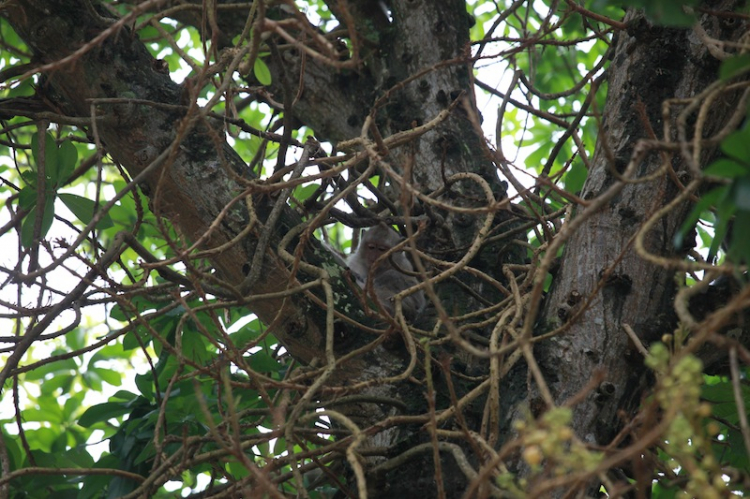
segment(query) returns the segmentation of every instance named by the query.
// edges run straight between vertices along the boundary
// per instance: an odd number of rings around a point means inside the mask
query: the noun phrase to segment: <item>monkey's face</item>
[[[380,242],[374,241],[367,241],[365,248],[365,254],[368,265],[370,265],[382,255],[391,248],[391,247]],[[384,262],[380,265],[388,263]]]

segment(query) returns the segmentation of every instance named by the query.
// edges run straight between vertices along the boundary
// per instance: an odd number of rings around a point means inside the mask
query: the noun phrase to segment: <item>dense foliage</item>
[[[387,26],[423,22],[392,2],[342,1],[216,3],[43,1],[54,17],[77,8],[93,23],[78,45],[65,46],[56,36],[74,31],[54,20],[25,26],[35,2],[15,0],[0,5],[0,182],[1,380],[0,497],[364,497],[387,493],[382,477],[420,455],[430,463],[424,474],[446,498],[452,473],[467,497],[519,497],[601,486],[613,496],[627,492],[659,496],[725,497],[750,491],[747,366],[750,362],[743,319],[750,295],[744,286],[750,246],[750,129],[743,123],[749,62],[744,39],[723,43],[695,27],[697,43],[706,44],[717,61],[714,82],[684,106],[685,115],[656,117],[639,108],[641,129],[627,154],[598,142],[604,109],[622,96],[607,91],[617,38],[649,29],[681,32],[716,14],[698,2],[647,2],[469,1],[453,25],[431,24],[430,32],[468,34],[466,46],[419,48],[413,39],[414,54],[435,51],[435,61],[413,63]],[[576,433],[574,408],[585,396],[610,397],[603,373],[592,371],[575,397],[561,398],[545,384],[550,374],[536,345],[566,332],[607,290],[569,299],[565,309],[544,303],[544,294],[555,288],[560,255],[577,251],[568,241],[608,193],[581,194],[598,161],[616,172],[608,186],[664,182],[679,193],[641,202],[653,208],[637,223],[626,252],[672,273],[674,309],[647,334],[623,325],[643,383],[612,423],[610,442]],[[352,251],[358,229],[381,221],[399,228],[431,305],[413,325],[399,312],[388,318],[354,283],[333,253]],[[152,62],[106,76],[124,84],[72,104],[64,75],[89,64],[135,59],[142,44]],[[642,243],[649,229],[681,202],[684,210],[665,249]],[[732,91],[736,100],[718,131],[702,133],[713,102]],[[206,195],[198,196],[169,172],[182,168],[179,155],[188,155]],[[417,114],[408,89],[435,97]],[[638,171],[638,158],[663,157],[659,170]],[[463,82],[467,87],[436,91],[432,78]],[[527,381],[532,388],[507,399],[511,379]],[[623,3],[646,10],[634,21],[623,21]],[[376,436],[401,430],[398,445],[381,446]],[[746,23],[747,14],[722,12],[717,19]],[[163,81],[145,97],[137,93],[148,79]],[[414,400],[384,388],[402,384]],[[384,370],[368,376],[359,362]],[[597,279],[617,279],[608,267]],[[701,356],[708,344],[717,355]],[[636,283],[648,295],[649,282]]]

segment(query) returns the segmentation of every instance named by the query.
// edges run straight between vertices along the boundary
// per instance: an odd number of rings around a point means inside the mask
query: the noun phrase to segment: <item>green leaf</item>
[[[713,260],[717,254],[722,243],[725,239],[729,229],[729,223],[736,210],[736,206],[732,199],[732,195],[726,195],[721,198],[718,203],[716,208],[717,222],[715,225],[715,236],[709,249],[709,252],[707,256],[708,261]]]
[[[734,191],[733,195],[734,205],[738,210],[750,211],[750,175],[746,175],[735,180]]]
[[[720,79],[725,81],[741,74],[750,69],[750,54],[743,54],[728,58],[723,61],[720,66],[719,73]]]
[[[746,263],[750,262],[750,240],[747,236],[750,230],[750,211],[742,210],[738,210],[733,222],[732,233],[730,237],[730,241],[727,253],[730,259],[736,263]]]
[[[22,209],[26,210],[32,208],[36,203],[37,191],[35,187],[31,186],[25,186],[19,193],[19,205]]]
[[[298,202],[303,202],[310,198],[311,195],[316,192],[319,187],[320,186],[316,183],[307,184],[298,186],[294,189],[294,197]]]
[[[113,359],[128,359],[131,357],[130,353],[124,351],[120,342],[116,343],[113,343],[102,348],[96,351],[93,356],[89,359],[88,366],[90,368],[95,367],[98,362],[105,361],[109,361]]]
[[[61,185],[65,183],[75,169],[78,159],[78,152],[72,141],[66,140],[60,144],[58,155],[58,175],[57,184]]]
[[[742,130],[731,134],[723,140],[720,146],[721,150],[726,154],[744,163],[745,162],[750,161],[750,131],[746,130]]]
[[[51,134],[45,132],[44,157],[45,175],[48,181],[54,177],[56,180],[58,171],[58,150],[54,140]],[[39,143],[39,134],[35,133],[31,139],[32,155],[35,167],[35,172],[38,171],[39,166],[41,163],[41,159]]]
[[[722,446],[719,452],[723,462],[727,463],[736,469],[747,469],[750,465],[750,460],[747,453],[743,436],[741,432],[733,428],[729,428],[726,435],[726,447]]]
[[[208,347],[208,343],[198,331],[186,331],[182,337],[182,351],[185,357],[192,360],[198,364],[202,365],[206,364],[211,355],[207,348]]]
[[[79,220],[85,224],[90,223],[97,209],[97,204],[93,201],[78,195],[64,193],[59,195],[60,199],[66,206]],[[100,221],[96,225],[96,229],[106,229],[113,226],[113,222],[108,214],[104,214]]]
[[[262,457],[269,456],[270,454],[270,445],[268,441],[265,441],[258,443],[257,446],[259,453],[258,455]]]
[[[269,69],[265,62],[261,58],[257,57],[255,61],[253,71],[256,78],[261,84],[267,86],[271,84],[272,80],[271,74]]]
[[[147,444],[143,447],[141,451],[136,457],[133,464],[139,464],[144,462],[154,457],[156,454],[153,443],[150,439]]]
[[[25,185],[29,186],[36,189],[37,180],[37,176],[34,170],[30,169],[25,169],[20,172],[21,177],[25,183]]]
[[[133,401],[138,398],[138,395],[126,390],[118,390],[115,394],[111,396],[109,400],[110,402],[119,401],[124,401],[128,402]]]
[[[85,393],[81,391],[79,391],[67,399],[64,403],[63,408],[66,422],[67,421],[73,420],[73,416],[78,410],[81,406]]]
[[[90,388],[96,392],[101,392],[102,388],[102,381],[95,371],[91,370],[86,370],[88,371],[83,372],[81,376],[82,381],[85,386]]]
[[[700,226],[695,226],[702,245],[704,247],[709,247],[713,239],[713,234],[711,234]]]
[[[151,336],[140,327],[133,331],[130,331],[124,336],[122,345],[124,350],[129,351],[140,347],[142,343],[146,347],[151,341]],[[140,337],[141,342],[137,341]],[[140,335],[137,338],[136,335]]]
[[[734,160],[727,158],[723,158],[715,161],[704,170],[704,174],[714,176],[726,178],[733,178],[746,175],[750,169],[747,165],[741,164]]]
[[[70,140],[63,141],[58,148],[54,139],[50,133],[45,133],[45,140],[45,186],[49,189],[54,191],[68,179],[75,168],[78,158],[78,153],[76,148]],[[39,138],[38,134],[34,134],[31,140],[32,154],[37,171],[41,158],[39,152]]]
[[[33,96],[35,92],[34,78],[27,78],[17,85],[5,90],[5,97]],[[13,32],[6,32],[2,35],[4,40],[5,46],[9,47],[14,45],[14,43],[9,41],[9,36]],[[6,53],[10,53],[8,50]]]
[[[652,499],[675,499],[680,490],[677,486],[668,487],[659,483],[660,482],[654,482],[652,493]]]
[[[230,336],[235,346],[242,346],[246,345],[257,338],[261,334],[263,330],[261,322],[256,318],[245,325],[236,332],[231,334]]]
[[[122,322],[127,322],[129,316],[125,312],[120,305],[115,305],[111,308],[109,316],[113,319]]]
[[[226,465],[227,472],[232,476],[234,480],[238,480],[244,478],[250,474],[249,470],[241,463],[236,461],[229,461]]]
[[[11,436],[3,431],[1,437],[6,448],[8,457],[10,458],[10,469],[13,470],[21,467],[24,459],[24,455],[17,440],[21,440],[16,436]]]
[[[136,375],[135,379],[135,383],[141,393],[146,399],[150,399],[153,397],[154,393],[153,375],[150,371],[144,374],[140,374]]]
[[[80,328],[76,328],[65,335],[65,343],[67,347],[71,350],[77,350],[86,347],[86,329]]]
[[[719,200],[727,196],[729,190],[729,186],[721,186],[710,191],[704,194],[683,223],[680,229],[675,235],[673,243],[675,248],[678,249],[682,247],[686,235],[695,225],[703,212],[707,211],[711,206],[717,204]]]
[[[37,206],[34,206],[29,213],[23,220],[21,232],[21,241],[23,246],[28,248],[35,244],[34,237],[34,228],[37,209]],[[54,218],[54,195],[47,195],[44,210],[42,217],[41,229],[39,234],[39,238],[42,239],[45,237],[51,226]]]
[[[99,422],[105,422],[113,418],[117,418],[129,413],[130,409],[127,404],[119,402],[108,402],[96,405],[89,408],[82,414],[78,421],[78,425],[87,428]]]
[[[87,475],[82,479],[83,486],[76,499],[98,499],[102,497],[103,491],[107,491],[109,486],[112,481],[112,477],[105,475]],[[115,468],[119,465],[119,461],[112,456],[104,456],[112,461],[112,466],[102,466],[102,459],[98,462],[96,467],[110,467]]]
[[[40,406],[40,408],[36,408],[32,407],[24,409],[23,416],[24,421],[29,422],[43,422],[54,426],[61,425],[64,421],[63,415],[59,407],[50,407]]]
[[[159,387],[163,390],[167,386],[172,378],[180,367],[180,363],[175,356],[169,355],[165,355],[161,357],[156,369],[158,376]]]
[[[32,450],[41,450],[47,452],[51,452],[51,447],[58,435],[56,432],[49,428],[45,427],[42,427],[36,430],[27,430],[26,435],[29,446]]]
[[[74,383],[78,378],[77,374],[60,373],[49,379],[44,380],[40,388],[42,395],[53,395],[57,390],[61,390],[62,393],[69,393]]]
[[[565,186],[567,191],[574,193],[580,192],[587,177],[588,172],[581,161],[575,161],[564,177]]]
[[[277,360],[272,357],[263,350],[253,353],[250,359],[249,364],[254,371],[262,373],[270,373],[277,372],[281,367]]]
[[[55,374],[76,372],[78,369],[78,364],[72,359],[65,359],[42,365],[35,369],[24,374],[24,381],[34,381],[44,379],[47,374]]]
[[[157,38],[160,36],[159,31],[155,27],[147,25],[138,30],[138,37],[142,40],[146,39]],[[164,29],[169,29],[172,27],[164,25]]]
[[[90,370],[93,372],[103,381],[113,386],[120,386],[122,379],[122,374],[119,372],[111,369],[99,368],[98,367]]]
[[[273,451],[273,455],[279,455],[286,451],[286,439],[280,437],[276,441],[274,445]],[[293,449],[297,452],[299,452],[302,450],[297,446]]]

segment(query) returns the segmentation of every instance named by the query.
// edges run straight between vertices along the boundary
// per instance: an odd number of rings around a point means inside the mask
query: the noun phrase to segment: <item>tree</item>
[[[15,1],[2,4],[2,176],[7,215],[0,231],[8,255],[3,265],[4,346],[0,497],[169,497],[176,488],[188,497],[542,497],[606,491],[609,495],[721,497],[746,491],[750,442],[743,380],[749,363],[746,280],[749,170],[745,115],[749,61],[744,53],[746,17],[737,1],[667,3],[629,2],[629,11],[597,1],[589,9],[575,2],[343,1],[89,3],[69,0]],[[420,284],[394,296],[389,315],[370,289],[359,290],[336,250],[351,250],[350,230],[380,223],[398,228]],[[424,292],[430,305],[414,320],[402,314],[402,298]],[[477,105],[477,94],[498,107],[494,143],[483,136],[490,108]]]

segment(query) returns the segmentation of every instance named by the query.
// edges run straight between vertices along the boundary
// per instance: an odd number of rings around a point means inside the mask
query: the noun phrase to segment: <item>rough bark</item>
[[[630,325],[646,347],[679,326],[673,306],[676,292],[675,271],[642,258],[634,248],[634,237],[644,222],[681,192],[674,179],[686,184],[691,177],[689,165],[682,154],[653,152],[644,157],[638,156],[639,141],[660,138],[664,128],[662,103],[670,99],[690,99],[703,91],[717,78],[719,62],[697,38],[696,30],[653,27],[638,11],[632,11],[625,17],[629,30],[618,34],[609,74],[609,98],[604,112],[592,168],[581,196],[591,201],[619,184],[621,188],[574,232],[566,243],[566,250],[543,312],[546,329],[568,323],[565,332],[540,344],[534,351],[557,404],[561,404],[589,390],[583,400],[575,406],[573,426],[578,436],[590,444],[606,446],[620,429],[628,415],[639,406],[645,387],[650,384],[642,358],[622,327]],[[647,234],[644,245],[652,253],[666,257],[680,256],[682,249],[674,249],[674,236],[692,205],[685,202],[661,219]],[[714,136],[733,115],[739,95],[730,92],[714,103],[702,135],[705,140]],[[737,40],[745,31],[744,23],[724,22],[720,17],[702,16],[701,25],[710,36],[724,40]],[[664,175],[645,183],[618,184],[614,172],[623,173],[629,162],[635,160],[636,178],[659,170],[667,157],[677,176]],[[704,149],[699,166],[705,166],[716,150],[716,143]],[[669,125],[675,132],[677,116],[684,106],[673,104]],[[541,410],[544,406],[537,391],[529,402],[532,409]],[[604,377],[594,390],[588,385],[598,372]],[[735,7],[736,1],[711,6],[718,10]],[[667,139],[677,141],[676,133]]]

